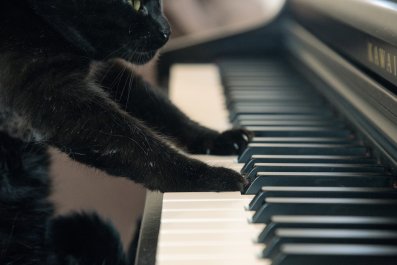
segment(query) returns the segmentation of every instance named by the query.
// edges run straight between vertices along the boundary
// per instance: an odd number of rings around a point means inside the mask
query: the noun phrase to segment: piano
[[[227,166],[239,171],[251,182],[243,192],[199,193],[148,193],[136,257],[136,265],[215,265],[232,264],[307,265],[315,264],[330,265],[386,265],[397,264],[397,30],[397,2],[389,0],[289,0],[280,15],[271,22],[249,32],[203,43],[192,44],[169,51],[163,57],[162,74],[170,72],[170,98],[183,110],[195,119],[220,131],[230,126],[246,127],[256,134],[245,151],[237,157],[196,157],[213,164]],[[246,40],[249,51],[239,45]],[[208,64],[191,64],[197,62]]]

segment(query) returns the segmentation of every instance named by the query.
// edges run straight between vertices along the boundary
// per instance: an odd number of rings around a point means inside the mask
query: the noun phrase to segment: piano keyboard
[[[397,264],[397,205],[396,178],[382,166],[344,120],[315,89],[285,63],[269,59],[260,61],[225,61],[220,64],[220,69],[229,119],[234,126],[245,127],[254,132],[255,136],[245,151],[237,158],[219,158],[199,157],[210,163],[229,166],[241,171],[251,183],[243,193],[164,193],[156,260],[157,265],[179,264],[200,265],[247,264],[292,265]],[[224,120],[220,123],[223,130],[225,126]],[[212,86],[219,86],[218,82],[213,82]],[[187,113],[196,119],[195,114]]]

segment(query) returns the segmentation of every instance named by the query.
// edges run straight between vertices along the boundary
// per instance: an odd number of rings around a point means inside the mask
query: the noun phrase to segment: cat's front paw
[[[243,190],[246,185],[248,184],[247,180],[243,177],[237,172],[233,170],[221,167],[208,167],[206,171],[202,175],[197,178],[198,183],[192,187],[194,189],[191,191],[214,191],[218,192],[223,191],[239,191]]]
[[[244,151],[247,146],[249,142],[253,137],[253,133],[247,130],[243,129],[234,129],[225,131],[215,138],[214,138],[210,148],[208,148],[207,153],[214,155],[229,155],[240,154]]]

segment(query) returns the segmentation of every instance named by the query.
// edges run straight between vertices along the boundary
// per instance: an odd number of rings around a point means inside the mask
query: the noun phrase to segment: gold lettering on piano
[[[374,62],[373,51],[373,44],[370,42],[368,42],[367,45],[368,54],[368,58],[369,62],[373,63]]]
[[[379,50],[378,46],[374,46],[374,61],[375,65],[379,66]]]
[[[368,41],[367,44],[367,60],[372,64],[378,67],[379,69],[384,71],[397,77],[397,54],[392,51],[385,48],[370,41]]]
[[[385,63],[386,51],[384,49],[380,48],[379,49],[379,64],[381,68],[385,69]]]
[[[393,70],[391,57],[390,53],[387,53],[386,68],[386,69],[389,73],[393,73]]]

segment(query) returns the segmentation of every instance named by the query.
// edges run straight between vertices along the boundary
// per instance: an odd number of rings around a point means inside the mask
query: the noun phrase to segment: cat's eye
[[[128,2],[134,9],[134,10],[138,12],[139,11],[140,11],[142,4],[141,5],[141,0],[128,0]]]

